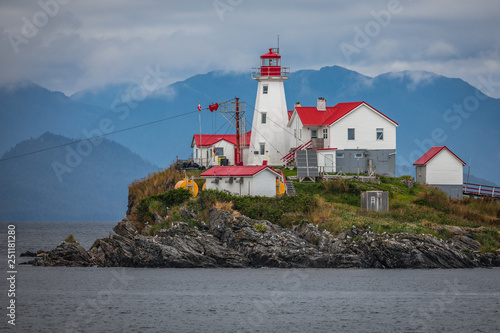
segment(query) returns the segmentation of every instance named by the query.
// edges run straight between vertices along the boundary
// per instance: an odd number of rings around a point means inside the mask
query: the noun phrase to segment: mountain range
[[[141,157],[119,144],[105,139],[93,142],[85,141],[78,144],[69,144],[76,140],[47,132],[36,138],[22,141],[1,157],[5,160],[0,163],[0,221],[69,221],[73,220],[88,221],[106,221],[117,220],[123,216],[127,208],[128,198],[128,184],[136,179],[144,177],[149,173],[158,169],[155,165],[144,161]],[[30,152],[56,147],[57,148],[33,154]],[[22,158],[8,158],[25,154]]]
[[[232,133],[233,129],[220,114],[206,110],[209,104],[223,102],[238,97],[246,103],[247,124],[251,124],[257,84],[248,73],[214,71],[206,74],[200,74],[151,92],[138,84],[124,83],[81,91],[69,96],[42,87],[30,82],[22,82],[0,88],[0,154],[19,154],[18,143],[28,140],[33,150],[41,150],[40,136],[46,132],[64,136],[66,140],[81,139],[107,134],[115,149],[122,145],[147,169],[165,167],[177,158],[189,158],[192,152],[190,146],[193,135],[200,132],[199,115],[203,133]],[[365,101],[400,124],[397,130],[397,174],[414,174],[412,163],[433,145],[445,145],[470,166],[472,178],[487,184],[500,184],[497,167],[500,163],[500,100],[489,97],[463,80],[420,71],[393,72],[370,77],[336,65],[315,70],[300,70],[292,73],[285,83],[285,91],[289,111],[297,101],[304,106],[315,106],[318,97],[325,97],[328,107],[340,102]],[[103,161],[91,160],[107,167],[125,162],[115,155],[111,162],[109,156],[103,155]],[[30,156],[40,161],[56,152],[48,151]],[[49,167],[34,160],[26,164],[34,168]],[[121,181],[110,174],[109,182]],[[29,157],[21,157],[15,163],[22,163]],[[198,101],[203,109],[200,115],[197,111]],[[56,160],[49,156],[47,163]],[[136,127],[147,123],[152,123],[146,126]],[[31,173],[37,170],[24,170]]]

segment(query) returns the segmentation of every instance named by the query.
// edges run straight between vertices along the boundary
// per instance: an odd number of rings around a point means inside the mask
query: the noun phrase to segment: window
[[[336,156],[338,158],[344,158],[344,153],[337,153]]]
[[[348,128],[348,140],[355,140],[355,129],[353,128]]]
[[[384,138],[383,128],[377,128],[376,131],[376,140],[383,140]]]
[[[223,147],[215,147],[214,150],[215,155],[218,156],[223,156],[224,154],[224,152]]]
[[[363,153],[355,153],[355,158],[359,159],[363,158]]]
[[[261,113],[261,124],[266,124],[267,118],[267,113]]]
[[[268,94],[268,85],[263,85],[263,94]]]
[[[198,151],[200,150],[196,149],[195,151],[195,155],[196,157],[194,158],[198,159]]]
[[[294,129],[294,138],[297,138],[297,131],[298,130]]]
[[[264,155],[265,153],[265,143],[260,143],[260,155]]]
[[[311,130],[311,138],[317,138],[318,137],[317,132],[317,130]]]
[[[328,129],[326,128],[324,129],[323,130],[323,138],[326,139],[328,138]]]
[[[302,139],[302,129],[299,129],[299,139]]]

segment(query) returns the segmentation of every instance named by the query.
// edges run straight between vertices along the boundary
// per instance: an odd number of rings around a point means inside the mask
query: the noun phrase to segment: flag
[[[197,107],[199,112],[201,112],[201,106],[199,101],[198,107]]]

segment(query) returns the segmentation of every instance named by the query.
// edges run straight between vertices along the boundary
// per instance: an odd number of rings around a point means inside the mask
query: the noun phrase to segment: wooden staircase
[[[301,150],[305,150],[312,146],[312,140],[309,141],[297,147],[291,151],[286,155],[282,158],[282,159],[284,163],[287,168],[291,166],[295,161],[296,155],[296,151]]]

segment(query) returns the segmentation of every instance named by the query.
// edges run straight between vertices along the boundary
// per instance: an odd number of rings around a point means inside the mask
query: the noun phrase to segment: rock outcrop
[[[55,249],[44,254],[40,254],[29,263],[36,265],[56,266],[151,267],[263,267],[302,268],[345,268],[349,267],[372,268],[459,268],[500,266],[500,253],[482,254],[476,250],[481,246],[466,233],[456,233],[447,241],[438,240],[430,235],[418,235],[405,233],[391,234],[378,234],[368,230],[353,228],[344,230],[336,238],[326,231],[322,232],[311,224],[303,224],[292,229],[285,229],[267,221],[252,220],[244,216],[236,217],[229,212],[213,209],[210,214],[208,225],[202,222],[199,228],[192,228],[183,222],[174,222],[170,228],[157,231],[154,237],[138,233],[131,222],[125,218],[114,227],[115,234],[105,239],[96,240],[88,252],[77,244],[64,242]]]

